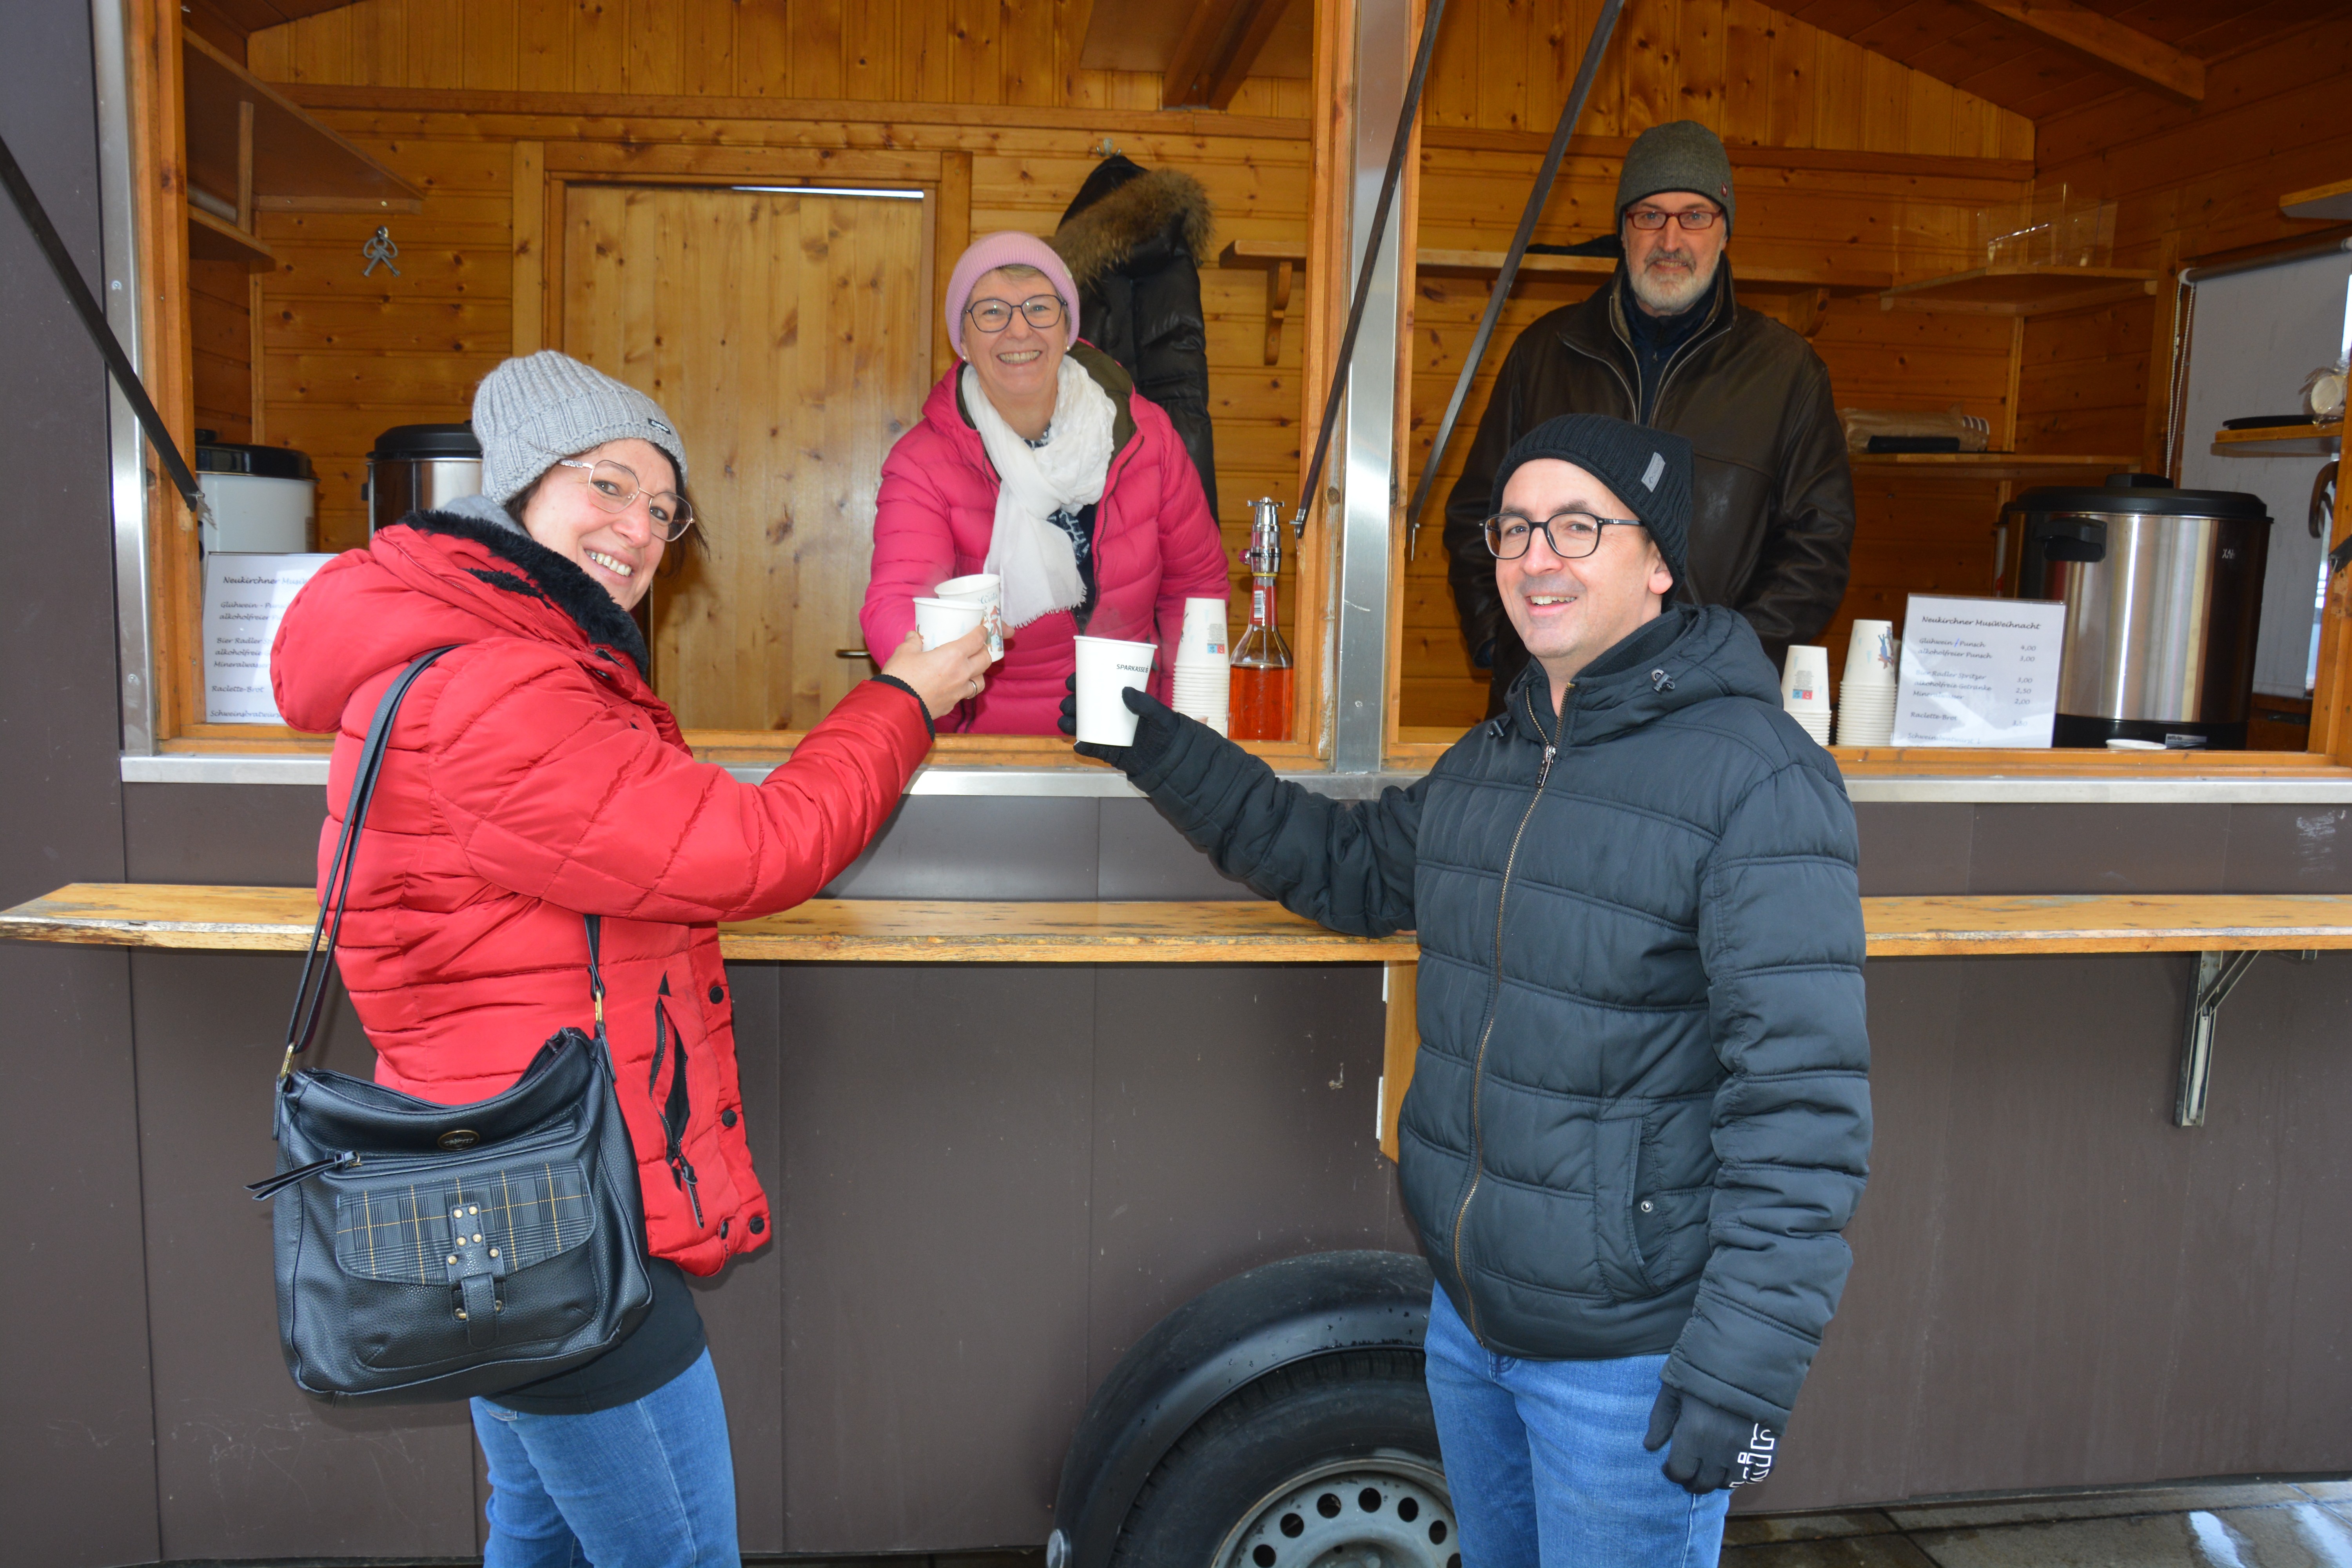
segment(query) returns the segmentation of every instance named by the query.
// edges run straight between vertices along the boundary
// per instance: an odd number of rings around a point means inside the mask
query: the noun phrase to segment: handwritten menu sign
[[[1894,745],[1900,746],[2050,747],[2052,743],[2065,609],[2060,602],[1910,595],[1901,650]]]
[[[333,555],[322,553],[211,553],[205,558],[204,641],[205,662],[205,718],[212,722],[278,724],[283,721],[275,705],[269,679],[269,651],[285,610],[296,594]]]

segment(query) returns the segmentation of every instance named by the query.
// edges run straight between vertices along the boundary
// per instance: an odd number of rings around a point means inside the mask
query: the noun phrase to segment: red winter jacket
[[[1223,543],[1186,449],[1164,412],[1139,395],[1117,363],[1082,341],[1069,353],[1115,400],[1114,451],[1093,534],[1095,588],[1087,635],[1159,643],[1161,649],[1150,690],[1167,700],[1186,597],[1227,598],[1229,584]],[[961,363],[938,383],[927,399],[922,420],[896,443],[885,463],[879,486],[871,576],[860,618],[868,648],[886,658],[915,626],[912,601],[950,578],[981,572],[992,540],[999,483],[980,436],[960,405]],[[1055,733],[1079,627],[1071,611],[1055,611],[1006,635],[1004,658],[989,672],[986,689],[940,722],[943,729],[1000,733]]]
[[[583,913],[602,915],[602,969],[619,1101],[637,1153],[650,1250],[703,1276],[766,1240],[771,1210],[748,1153],[718,922],[765,915],[805,900],[847,867],[884,823],[930,742],[922,705],[905,689],[877,680],[856,687],[760,787],[692,759],[671,712],[643,679],[644,645],[633,621],[576,565],[516,531],[447,513],[415,514],[325,566],[288,608],[271,654],[272,685],[281,714],[298,730],[336,732],[319,869],[330,864],[358,754],[378,700],[417,653],[459,644],[416,679],[403,702],[360,844],[338,961],[385,1085],[441,1103],[467,1103],[502,1092],[560,1027],[592,1026]],[[691,1110],[682,1151],[691,1184],[670,1163],[659,1110],[683,1070]],[[655,1072],[656,1009],[676,1048]]]

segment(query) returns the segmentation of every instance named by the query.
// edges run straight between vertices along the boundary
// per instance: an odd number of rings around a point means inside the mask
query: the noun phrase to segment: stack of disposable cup
[[[1827,649],[1821,647],[1799,645],[1788,647],[1782,689],[1785,709],[1818,744],[1829,745],[1832,728],[1832,707],[1828,692]]]
[[[1836,731],[1838,743],[1844,746],[1883,746],[1890,743],[1895,725],[1897,688],[1897,652],[1891,620],[1858,620],[1853,623],[1847,662],[1839,694]]]
[[[1186,599],[1181,636],[1172,670],[1171,691],[1173,709],[1207,725],[1222,735],[1228,733],[1231,682],[1225,602],[1222,599],[1197,597]]]

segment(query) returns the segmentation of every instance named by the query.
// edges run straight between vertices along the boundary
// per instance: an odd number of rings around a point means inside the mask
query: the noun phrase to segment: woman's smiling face
[[[1032,297],[1056,298],[1053,281],[1040,272],[1014,278],[1002,268],[984,273],[972,289],[964,321],[963,346],[985,392],[1001,413],[1044,400],[1049,408],[1058,384],[1058,369],[1069,345],[1071,324],[1066,309],[1055,324],[1043,329],[1031,324],[1020,307]],[[992,334],[978,329],[970,310],[992,300],[1009,308],[1012,316],[1003,329]]]
[[[662,450],[642,438],[629,437],[605,443],[575,455],[573,461],[589,465],[604,458],[625,466],[637,474],[641,493],[619,514],[606,510],[593,495],[585,470],[559,465],[549,468],[525,504],[521,521],[532,540],[576,563],[626,611],[633,609],[647,591],[665,548],[648,510],[651,496],[677,489],[674,467]]]

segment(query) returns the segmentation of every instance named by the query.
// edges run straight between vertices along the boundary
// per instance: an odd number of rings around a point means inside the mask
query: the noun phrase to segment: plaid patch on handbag
[[[578,1163],[539,1161],[420,1182],[377,1182],[351,1187],[336,1194],[335,1258],[348,1275],[373,1279],[429,1284],[446,1282],[453,1244],[476,1241],[488,1247],[494,1277],[500,1278],[583,1245],[593,1232],[595,1216],[585,1173]]]

